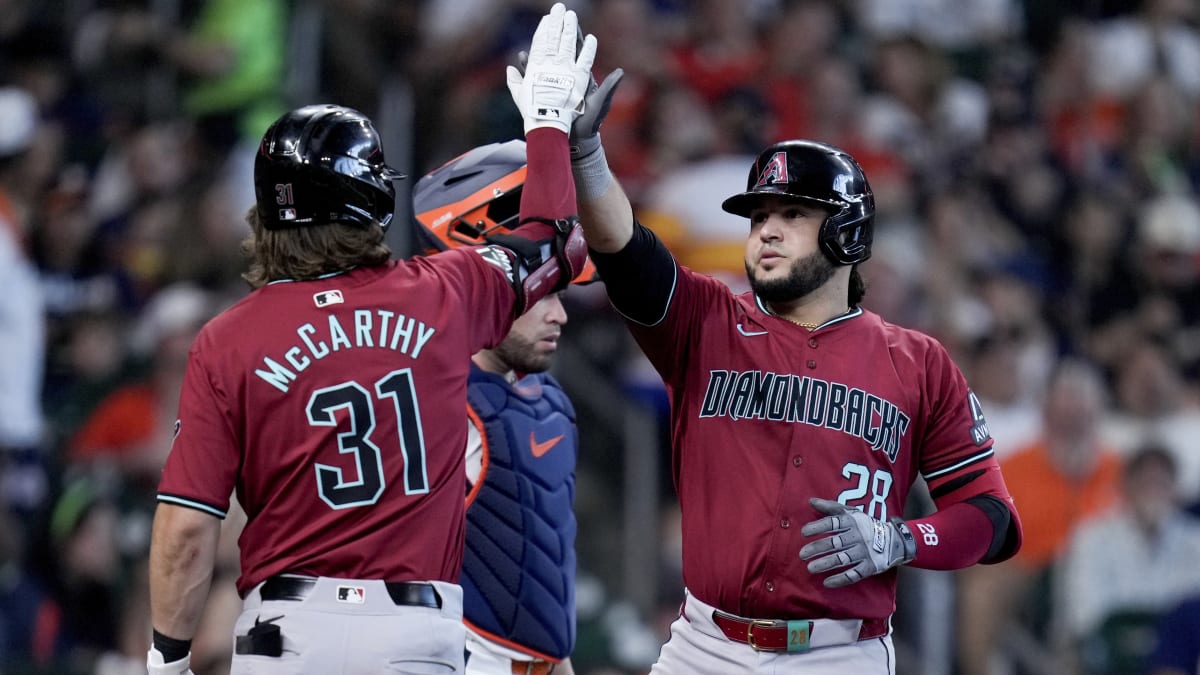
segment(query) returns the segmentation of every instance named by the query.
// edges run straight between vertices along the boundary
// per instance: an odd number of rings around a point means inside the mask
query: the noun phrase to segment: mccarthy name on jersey
[[[897,458],[903,437],[908,431],[912,419],[896,405],[881,397],[844,384],[794,374],[750,371],[712,370],[699,417],[726,417],[734,421],[752,419],[804,424],[836,430],[862,439],[874,450],[884,452],[893,463]]]
[[[256,369],[254,374],[284,393],[288,392],[290,383],[316,360],[320,360],[338,351],[354,348],[388,349],[417,358],[423,348],[436,333],[436,329],[405,315],[382,309],[358,309],[353,312],[353,316],[341,318],[335,314],[329,314],[326,324],[319,327],[310,322],[296,328],[297,341],[276,358],[266,356],[262,359],[266,369]],[[285,366],[281,361],[292,367]]]

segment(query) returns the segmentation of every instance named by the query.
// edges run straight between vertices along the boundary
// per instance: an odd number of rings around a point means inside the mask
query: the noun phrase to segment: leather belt
[[[715,624],[729,640],[749,645],[757,651],[803,652],[808,650],[814,624],[820,625],[820,621],[796,620],[773,620],[745,619],[714,610],[712,617]],[[858,641],[885,636],[889,631],[887,619],[869,619],[863,621],[857,636]]]
[[[267,579],[260,588],[260,598],[265,601],[297,601],[306,599],[311,595],[317,583],[317,578],[290,576],[274,576]],[[385,585],[388,593],[394,603],[401,606],[419,606],[437,609],[442,608],[442,599],[432,584],[421,582],[386,582]]]
[[[554,671],[556,664],[548,661],[539,660],[531,661],[522,661],[512,660],[511,671],[512,675],[548,675]]]

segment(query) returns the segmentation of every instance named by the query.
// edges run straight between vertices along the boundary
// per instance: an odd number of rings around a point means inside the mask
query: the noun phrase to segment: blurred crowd
[[[720,199],[742,189],[753,155],[775,139],[810,138],[841,146],[861,161],[878,204],[874,257],[863,265],[867,306],[888,320],[929,332],[950,348],[981,402],[1025,530],[1024,550],[1010,563],[942,575],[942,583],[908,569],[895,623],[901,673],[978,675],[1040,673],[1196,673],[1200,637],[1200,293],[1200,5],[1190,0],[582,0],[568,3],[598,40],[597,77],[619,66],[626,72],[602,133],[609,161],[646,223],[690,266],[742,287],[745,222],[720,210]],[[0,0],[0,638],[0,673],[142,673],[149,632],[145,563],[157,475],[170,446],[183,362],[197,327],[246,292],[240,246],[253,193],[250,171],[257,139],[274,118],[294,105],[327,101],[355,107],[377,121],[393,163],[415,177],[478,144],[522,135],[502,72],[529,37],[550,0]],[[681,597],[677,519],[666,450],[661,386],[595,286],[570,290],[571,316],[555,371],[580,409],[580,640],[574,666],[587,675],[646,673]],[[197,675],[228,668],[239,519],[230,518],[208,615],[192,652]],[[398,256],[411,249],[403,228],[392,228]],[[622,419],[647,410],[650,424],[623,427]]]

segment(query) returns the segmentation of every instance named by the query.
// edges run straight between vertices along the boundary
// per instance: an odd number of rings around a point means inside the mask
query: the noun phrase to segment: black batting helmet
[[[413,189],[413,211],[417,222],[416,235],[419,251],[426,254],[463,246],[485,245],[490,234],[506,234],[518,225],[521,194],[526,178],[527,171],[525,142],[520,139],[479,146],[453,159],[419,179]],[[572,282],[579,283],[595,280],[595,268],[589,258],[581,272]]]
[[[394,217],[396,192],[392,182],[406,176],[386,164],[379,136],[370,120],[358,111],[338,105],[309,105],[284,114],[265,133],[255,160],[254,176],[257,207],[263,227],[272,230],[335,222],[347,222],[365,226],[376,223],[386,230]]]
[[[875,207],[873,195],[863,170],[848,153],[826,144],[803,140],[791,140],[774,144],[760,153],[749,173],[746,191],[727,198],[722,204],[723,210],[746,218],[764,195],[775,195],[819,205],[833,210],[822,226],[818,238],[821,249],[837,265],[850,265],[862,262],[870,258]]]

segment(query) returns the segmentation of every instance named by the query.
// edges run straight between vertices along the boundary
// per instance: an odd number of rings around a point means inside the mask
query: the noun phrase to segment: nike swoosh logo
[[[738,331],[744,336],[751,337],[755,336],[764,335],[768,333],[768,331],[755,331],[747,332],[741,323],[738,323],[736,326]]]
[[[532,431],[529,438],[532,453],[535,458],[539,458],[543,456],[553,448],[563,438],[563,434],[542,442],[538,442]]]

